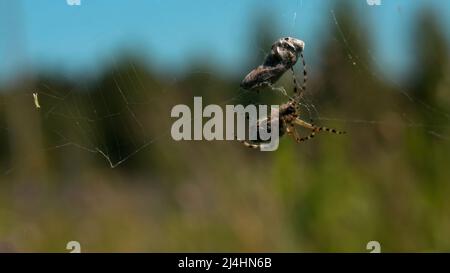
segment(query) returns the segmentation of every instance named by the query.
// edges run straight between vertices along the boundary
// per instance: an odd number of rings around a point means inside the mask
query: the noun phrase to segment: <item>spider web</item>
[[[108,104],[102,93],[102,99],[105,106],[106,113],[102,115],[98,114],[97,107],[93,105],[88,106],[89,110],[87,112],[95,113],[94,117],[85,115],[76,102],[78,94],[70,90],[63,98],[52,94],[53,90],[47,86],[48,92],[40,92],[41,96],[46,96],[61,101],[53,105],[47,110],[43,116],[47,119],[53,116],[58,118],[62,118],[73,122],[73,126],[78,130],[80,137],[83,141],[71,139],[65,136],[56,129],[52,132],[60,138],[61,144],[46,148],[51,151],[61,149],[72,146],[101,157],[106,161],[109,167],[113,169],[121,165],[156,142],[170,138],[170,126],[162,127],[159,133],[148,133],[145,127],[133,108],[137,105],[150,107],[156,103],[154,100],[148,99],[144,102],[137,102],[130,98],[129,90],[125,90],[122,85],[125,80],[132,85],[140,85],[141,91],[146,89],[137,73],[133,75],[127,75],[127,79],[123,79],[123,75],[115,76],[113,80],[115,85],[114,89],[107,92],[117,92],[123,103],[121,112],[113,112],[108,108]],[[127,153],[123,152],[121,146],[124,144],[113,134],[114,144],[108,145],[102,142],[102,137],[97,134],[91,127],[97,123],[106,120],[113,121],[124,116],[128,116],[132,122],[131,126],[128,122],[121,120],[119,124],[113,126],[122,126],[129,127],[129,136],[131,140],[132,151]],[[236,94],[218,103],[220,105],[235,102],[249,91],[238,89]],[[209,72],[194,71],[189,74],[202,74]],[[75,106],[75,111],[70,111],[63,110],[72,108],[68,105]],[[112,151],[118,154],[118,157],[114,159],[111,155]],[[129,66],[134,67],[132,61]],[[115,71],[119,70],[115,64]],[[91,94],[87,91],[87,94],[90,98]],[[167,112],[167,116],[169,120],[169,112]],[[161,93],[166,92],[163,89]]]
[[[402,125],[412,128],[425,128],[428,134],[440,140],[449,140],[450,137],[439,133],[434,130],[437,128],[448,128],[449,126],[448,121],[450,117],[450,114],[430,105],[412,94],[412,92],[404,87],[394,79],[385,77],[374,69],[382,70],[380,63],[370,50],[366,51],[372,62],[375,67],[373,69],[368,62],[362,59],[355,53],[344,32],[334,10],[330,10],[331,17],[339,35],[338,37],[346,51],[347,55],[347,59],[350,64],[370,74],[374,78],[382,82],[390,83],[410,104],[416,105],[421,109],[425,110],[429,114],[433,116],[442,118],[447,122],[436,124],[428,124],[421,122],[417,122],[407,117],[406,113],[397,113],[403,117]],[[333,118],[320,116],[316,116],[318,120],[335,121],[357,125],[384,125],[389,124],[389,121],[377,120],[368,120],[355,118],[353,119]]]
[[[414,121],[414,118],[410,118],[405,112],[397,112],[398,115],[402,117],[401,125],[410,128],[420,128],[425,129],[427,134],[437,139],[446,141],[450,140],[450,136],[437,132],[437,129],[450,128],[448,122],[450,118],[450,114],[439,109],[414,96],[412,92],[403,86],[394,79],[382,75],[375,69],[382,70],[382,66],[379,61],[368,48],[366,52],[370,58],[371,64],[368,61],[361,58],[355,53],[352,46],[348,40],[347,35],[342,28],[340,21],[337,17],[334,9],[329,9],[330,17],[338,35],[335,38],[345,50],[348,63],[359,70],[369,73],[371,77],[379,81],[392,85],[396,91],[400,93],[406,101],[422,110],[426,111],[429,115],[443,119],[445,122],[432,124]],[[330,121],[358,127],[363,126],[379,126],[391,124],[391,121],[372,119],[364,119],[356,117],[352,118],[339,118],[323,116],[319,112],[318,108],[314,102],[314,91],[307,89],[303,94],[301,104],[311,121],[317,120],[320,121]],[[296,27],[296,22],[298,11],[293,11],[293,15],[291,31]],[[303,5],[303,1],[298,0],[297,3],[297,10]],[[396,112],[393,108],[388,110]],[[307,63],[307,72],[308,70],[308,61]]]
[[[93,100],[92,89],[82,93],[67,89],[63,95],[53,87],[45,84],[27,94],[32,108],[32,93],[36,92],[43,103],[40,110],[44,123],[50,119],[63,121],[58,124],[76,132],[67,137],[64,130],[58,127],[46,128],[54,137],[55,144],[45,147],[46,151],[57,151],[73,147],[102,158],[111,169],[117,168],[135,156],[159,142],[170,138],[170,125],[157,130],[149,130],[144,118],[138,112],[138,107],[152,107],[158,104],[159,100],[154,98],[159,94],[171,95],[166,89],[180,82],[176,79],[157,93],[146,92],[147,87],[132,61],[129,65],[132,71],[120,72],[116,59],[112,57],[114,85],[108,90],[109,94],[105,94],[103,90],[96,93],[101,96],[100,100]],[[375,78],[381,81],[388,81],[396,87],[404,98],[412,104],[421,108],[433,115],[443,117],[448,121],[450,115],[428,104],[413,96],[410,91],[406,89],[392,79],[387,79],[371,67],[366,60],[361,59],[354,51],[333,9],[331,9],[328,18],[333,22],[338,34],[336,38],[347,53],[347,61],[359,70],[367,72]],[[307,89],[302,99],[302,105],[310,120],[329,121],[356,126],[365,126],[386,125],[390,121],[382,120],[368,120],[357,117],[349,118],[339,118],[322,116],[315,101],[315,91]],[[408,127],[414,127],[427,128],[427,132],[435,138],[448,141],[450,137],[437,132],[436,128],[448,127],[448,123],[438,124],[428,124],[416,122],[403,114],[404,119],[401,123]],[[108,124],[109,128],[121,127],[126,129],[128,139],[122,139],[112,130],[113,143],[107,143],[105,133],[97,129],[103,123]],[[236,88],[234,94],[222,100],[210,102],[221,105],[237,102],[249,92]],[[295,37],[294,30],[299,28],[297,20],[303,6],[303,0],[298,0],[294,9],[291,14],[293,23],[289,26],[291,34]],[[108,96],[115,96],[122,103],[115,107],[110,107]],[[380,66],[376,57],[368,50],[373,63]],[[197,70],[188,72],[187,75],[206,73],[211,73]],[[305,53],[307,69],[309,75],[308,49]],[[14,170],[14,166],[7,169],[3,174],[10,174]],[[267,54],[268,48],[259,48],[259,50]],[[297,64],[296,69],[297,75],[302,68]],[[94,104],[94,101],[101,101],[103,105]],[[7,132],[9,128],[1,127],[2,131]],[[2,106],[8,102],[1,102]],[[301,76],[298,81],[302,81]]]

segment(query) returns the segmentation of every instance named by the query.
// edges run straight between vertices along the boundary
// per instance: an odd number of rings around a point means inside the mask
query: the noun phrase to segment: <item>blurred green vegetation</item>
[[[364,252],[367,241],[379,240],[383,251],[450,251],[450,188],[448,111],[450,104],[449,47],[433,14],[426,10],[417,18],[414,36],[417,43],[414,54],[418,60],[407,86],[396,85],[380,77],[366,48],[371,39],[361,27],[361,19],[346,8],[336,10],[340,30],[330,21],[331,36],[324,41],[322,62],[310,78],[309,97],[319,109],[320,117],[312,113],[315,123],[346,130],[346,136],[323,135],[300,145],[288,138],[282,139],[278,152],[266,153],[250,150],[235,142],[173,141],[170,136],[170,109],[177,104],[193,105],[193,96],[203,96],[203,104],[274,103],[284,99],[273,92],[249,94],[238,89],[240,78],[232,79],[222,76],[219,69],[206,63],[193,64],[193,73],[159,76],[155,68],[142,63],[138,55],[126,54],[96,79],[81,79],[75,83],[59,75],[38,74],[34,79],[25,80],[0,97],[0,163],[2,174],[0,178],[0,251],[65,251],[65,244],[72,240],[80,241],[83,251],[347,251]],[[279,36],[262,21],[255,27],[262,48],[267,48]],[[38,110],[33,107],[30,90],[38,90],[42,108]],[[249,59],[249,68],[262,60],[259,52]],[[292,87],[289,77],[284,77],[281,84],[289,91]],[[114,169],[97,148],[109,156],[112,165],[126,159]],[[305,109],[305,120],[310,117]]]

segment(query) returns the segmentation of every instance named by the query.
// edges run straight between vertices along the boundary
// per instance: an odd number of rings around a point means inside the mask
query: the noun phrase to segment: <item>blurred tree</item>
[[[9,140],[13,156],[12,160],[15,166],[20,166],[20,171],[16,170],[13,175],[17,175],[20,181],[30,185],[30,180],[37,181],[36,184],[47,182],[48,177],[46,160],[44,150],[40,115],[35,113],[39,111],[34,107],[32,94],[34,91],[34,80],[31,71],[28,70],[29,64],[25,47],[26,41],[25,30],[22,25],[23,15],[22,7],[20,2],[16,1],[10,3],[7,9],[0,9],[4,15],[5,23],[4,43],[9,62],[12,68],[16,69],[17,74],[15,79],[10,79],[10,86],[7,91],[5,107]]]
[[[414,73],[411,79],[409,88],[412,92],[414,102],[412,105],[416,112],[417,119],[420,121],[422,134],[417,134],[417,132],[410,132],[407,139],[406,146],[409,161],[413,167],[419,178],[420,185],[423,190],[422,192],[429,201],[433,203],[438,202],[444,198],[442,189],[447,182],[442,178],[448,176],[443,173],[439,158],[442,157],[446,150],[442,145],[442,135],[448,134],[448,122],[450,118],[448,111],[442,109],[446,104],[438,100],[437,93],[440,87],[445,84],[446,76],[449,72],[448,70],[449,64],[448,45],[443,30],[444,28],[440,25],[436,15],[432,10],[423,10],[419,15],[415,25],[414,38],[414,46],[416,59],[416,63]],[[448,85],[447,92],[442,96],[450,97]]]
[[[424,110],[421,113],[425,123],[436,123],[436,113],[442,110],[429,110],[432,108],[438,108],[443,104],[438,101],[436,96],[438,88],[445,78],[449,63],[449,56],[447,52],[448,45],[444,34],[437,18],[432,10],[425,10],[420,13],[415,27],[414,40],[413,45],[417,54],[416,57],[415,73],[411,81],[411,88],[413,96],[428,106],[417,106]],[[447,121],[450,117],[447,113],[446,117]]]

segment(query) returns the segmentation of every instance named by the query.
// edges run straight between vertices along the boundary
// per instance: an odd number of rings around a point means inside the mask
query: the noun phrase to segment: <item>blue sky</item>
[[[23,64],[18,65],[17,52],[26,59],[26,66],[45,70],[52,69],[69,74],[89,73],[94,72],[105,63],[114,61],[118,52],[123,49],[134,50],[145,54],[145,61],[161,71],[170,71],[181,72],[187,69],[192,60],[203,58],[230,73],[236,73],[236,67],[241,70],[243,62],[247,62],[250,50],[268,50],[258,48],[257,34],[253,33],[254,22],[258,14],[265,14],[276,23],[275,29],[280,37],[289,35],[302,39],[306,42],[307,58],[314,61],[320,58],[320,42],[324,33],[331,31],[334,26],[331,10],[344,0],[293,0],[289,1],[275,0],[81,0],[81,6],[69,6],[65,0],[0,0],[0,37],[7,37],[0,41],[0,54],[5,61],[0,63],[0,79],[10,77],[14,72],[23,68]],[[360,16],[368,20],[367,30],[373,34],[374,40],[371,50],[381,66],[388,68],[386,73],[400,75],[411,65],[412,59],[410,48],[413,40],[409,33],[415,17],[420,9],[426,6],[433,8],[440,17],[443,25],[447,25],[446,34],[450,38],[450,2],[446,0],[381,0],[383,5],[375,7],[367,5],[366,0],[348,0],[354,4]]]

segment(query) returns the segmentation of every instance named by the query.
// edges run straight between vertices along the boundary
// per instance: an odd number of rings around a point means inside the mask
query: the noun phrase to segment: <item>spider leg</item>
[[[337,134],[344,134],[347,132],[343,131],[339,131],[335,129],[326,127],[318,127],[314,125],[304,121],[298,118],[297,117],[294,121],[295,124],[300,126],[311,130],[315,133],[316,132],[324,131]]]
[[[245,140],[242,140],[237,137],[237,135],[235,135],[236,140],[241,143],[245,146],[253,149],[259,149],[261,146],[261,144],[253,143],[249,141]]]
[[[305,107],[311,117],[311,112],[307,103],[302,103],[302,100],[304,95],[306,91],[308,75],[307,74],[306,64],[303,52],[302,53],[301,51],[300,56],[302,60],[303,70],[303,82],[301,87],[299,87],[299,85],[296,78],[294,69],[292,66],[291,69],[294,86],[294,99],[297,103],[298,107],[303,106]],[[299,91],[300,88],[300,92]]]
[[[302,60],[303,70],[303,80],[302,91],[305,92],[306,90],[306,86],[308,77],[307,74],[305,58],[304,57],[303,52],[301,52],[300,55]]]
[[[308,140],[313,139],[316,133],[314,130],[310,135],[309,135],[305,137],[300,137],[294,127],[292,125],[291,130],[288,126],[287,130],[287,134],[293,137],[297,143],[299,143]]]
[[[288,126],[286,129],[287,136],[288,135],[293,135],[295,131],[295,127],[294,129],[293,126]]]
[[[237,141],[243,144],[243,145],[252,149],[263,149],[263,147],[270,147],[268,143],[253,143],[245,140],[241,140],[237,139]]]
[[[311,133],[311,134],[305,137],[297,138],[296,139],[297,142],[301,142],[309,140],[314,138],[316,133],[314,132]]]
[[[294,85],[294,94],[298,94],[299,93],[299,89],[295,74],[295,72],[293,68],[294,67],[291,67],[291,71]],[[300,93],[299,96],[300,99],[302,97],[302,93]]]
[[[271,89],[272,90],[281,92],[284,96],[287,96],[287,91],[282,87],[277,87],[271,84],[269,84],[269,86]]]
[[[304,92],[306,92],[307,80],[308,79],[307,75],[306,64],[303,53],[300,53],[300,56],[302,60],[303,70],[303,82],[301,87],[299,88],[299,86],[297,80],[295,76],[295,72],[292,66],[291,68],[292,76],[293,76],[294,90],[294,94],[298,94],[298,102],[302,97]],[[300,89],[301,91],[302,92],[297,91]]]
[[[292,122],[297,125],[314,131],[318,131],[316,127],[313,125],[309,123],[298,118],[297,118]]]
[[[261,144],[257,144],[251,143],[245,140],[241,140],[237,139],[237,141],[241,143],[245,146],[253,149],[259,149],[261,146]]]

